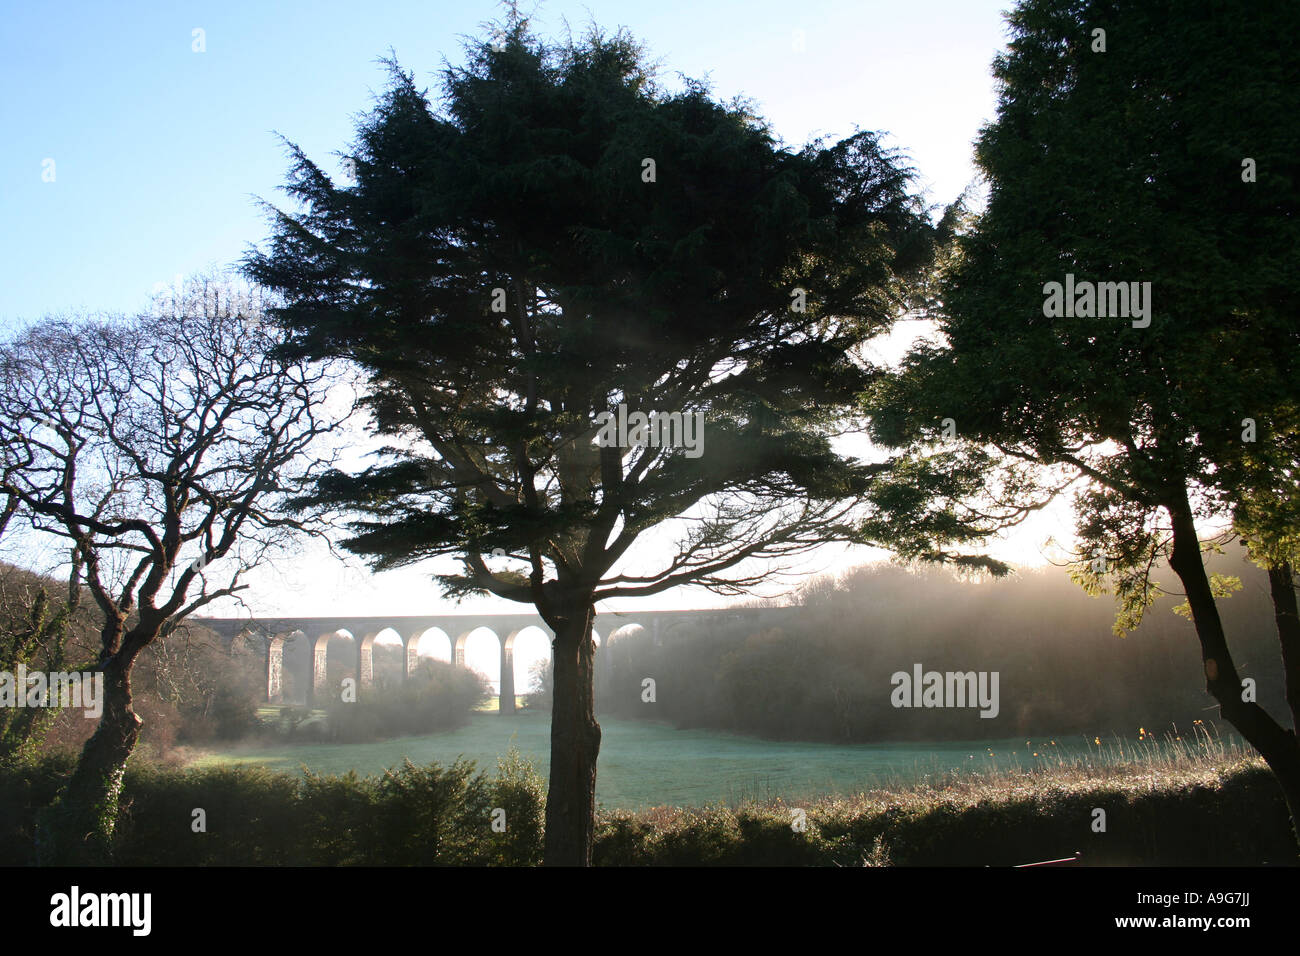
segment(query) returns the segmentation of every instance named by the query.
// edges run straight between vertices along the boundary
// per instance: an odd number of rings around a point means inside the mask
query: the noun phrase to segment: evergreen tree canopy
[[[1200,644],[1207,684],[1224,714],[1265,757],[1283,782],[1294,817],[1300,814],[1300,755],[1295,738],[1243,693],[1215,602],[1234,582],[1207,578],[1195,521],[1244,519],[1257,541],[1281,545],[1295,538],[1295,437],[1300,341],[1291,291],[1300,243],[1300,127],[1292,119],[1300,105],[1300,54],[1279,39],[1300,29],[1300,7],[1283,1],[1229,6],[1210,0],[1024,0],[1010,16],[1014,36],[993,70],[1001,88],[997,119],[980,133],[976,156],[989,184],[988,204],[958,243],[940,286],[942,342],[915,349],[901,374],[874,386],[874,435],[888,445],[921,445],[940,436],[941,418],[951,417],[961,438],[1083,483],[1075,501],[1086,554],[1078,576],[1091,589],[1113,581],[1122,602],[1118,629],[1132,627],[1155,596],[1151,567],[1164,555],[1183,584]],[[1300,641],[1282,632],[1284,669],[1291,699],[1300,705]],[[1289,569],[1282,599],[1295,609]]]
[[[362,513],[347,546],[385,569],[445,553],[467,555],[467,574],[445,580],[452,591],[481,590],[546,607],[556,575],[588,593],[642,532],[709,501],[675,555],[656,573],[608,579],[595,598],[649,594],[692,580],[727,593],[757,579],[727,571],[750,557],[781,554],[853,533],[843,502],[865,495],[876,467],[854,463],[831,449],[870,373],[847,354],[864,337],[885,328],[908,304],[909,284],[931,259],[933,228],[908,188],[910,171],[869,132],[826,146],[786,149],[742,103],[716,104],[698,81],[672,93],[659,88],[630,37],[593,34],[582,43],[548,48],[516,17],[498,45],[472,44],[466,66],[446,69],[440,110],[393,64],[392,84],[362,125],[351,161],[356,183],[339,185],[296,148],[290,191],[306,211],[280,214],[270,250],[249,256],[250,274],[287,297],[279,314],[303,354],[348,356],[369,374],[376,428],[394,441],[388,460],[357,475],[333,474],[314,499]],[[599,414],[632,411],[704,415],[701,454],[673,447],[598,447]],[[527,576],[488,568],[479,556],[498,550],[528,562]]]

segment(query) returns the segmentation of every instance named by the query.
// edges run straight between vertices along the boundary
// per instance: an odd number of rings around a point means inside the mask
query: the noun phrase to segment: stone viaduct
[[[227,645],[236,640],[265,642],[267,701],[282,703],[285,641],[301,637],[308,647],[304,678],[308,705],[322,699],[325,693],[328,644],[331,638],[346,632],[355,642],[357,684],[371,684],[374,675],[373,648],[376,637],[387,629],[397,634],[403,645],[406,676],[418,666],[421,639],[430,630],[439,629],[450,643],[450,660],[456,666],[465,666],[465,646],[472,632],[486,628],[496,636],[500,650],[500,712],[511,713],[515,710],[514,644],[521,632],[530,627],[539,629],[551,641],[554,634],[535,613],[444,614],[394,617],[369,616],[230,618],[191,618],[192,622],[216,632]],[[732,609],[621,612],[597,612],[594,628],[598,648],[632,632],[637,625],[657,644],[675,630],[687,626],[751,623],[757,628],[777,627],[795,608],[738,608]]]

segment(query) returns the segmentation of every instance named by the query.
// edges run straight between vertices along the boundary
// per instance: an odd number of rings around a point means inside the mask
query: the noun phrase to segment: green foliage
[[[1133,865],[1250,865],[1292,862],[1295,854],[1284,804],[1272,778],[1258,761],[1193,757],[1182,761],[1130,764],[1108,772],[1066,769],[1013,779],[959,779],[928,788],[809,801],[804,832],[792,828],[791,806],[779,803],[600,813],[593,860],[599,865],[929,865],[1006,866],[1084,851],[1085,863]],[[541,781],[514,756],[505,759],[492,780],[465,763],[396,768],[382,778],[295,776],[250,766],[179,771],[136,762],[127,774],[112,856],[117,865],[536,865],[542,856]],[[53,757],[0,769],[0,862],[11,865],[33,862],[34,817],[73,771],[68,757]],[[1125,824],[1103,835],[1080,838],[1080,824],[1097,805]],[[491,809],[506,808],[506,833],[491,830]],[[193,831],[194,809],[206,809],[207,832]],[[1222,827],[1217,821],[1241,818],[1254,820],[1251,828]]]
[[[1242,443],[1240,456],[1230,459],[1225,468],[1225,484],[1231,482],[1233,488],[1234,528],[1246,543],[1252,558],[1263,568],[1300,567],[1300,412],[1300,405],[1293,404],[1274,409],[1252,443]]]
[[[893,793],[882,792],[809,802],[804,833],[792,829],[790,807],[776,804],[604,814],[600,820],[594,859],[597,865],[638,865],[1009,866],[1082,853],[1085,865],[1251,865],[1294,862],[1295,856],[1284,801],[1266,769],[1257,761],[1216,769],[1163,774],[1155,785],[1134,766],[1122,776],[1074,779],[1066,774],[998,781],[987,787],[967,785]],[[1079,826],[1098,805],[1125,825],[1102,834],[1090,834]],[[1247,829],[1216,826],[1210,822],[1234,817],[1249,814],[1259,826]]]
[[[551,44],[537,38],[516,12],[503,29],[500,44],[469,42],[464,66],[445,70],[440,108],[394,63],[390,86],[360,125],[352,149],[356,184],[338,184],[294,146],[289,191],[301,209],[275,213],[271,246],[248,260],[249,274],[285,297],[276,314],[300,354],[347,356],[368,374],[377,432],[391,441],[380,463],[357,475],[331,473],[301,503],[351,513],[349,548],[387,569],[446,553],[466,556],[466,572],[441,579],[451,595],[488,591],[513,600],[545,603],[561,567],[591,589],[644,531],[729,492],[748,497],[748,508],[713,507],[680,547],[684,562],[612,593],[653,593],[695,579],[728,593],[726,570],[746,553],[779,556],[785,546],[854,536],[838,504],[861,497],[879,470],[836,453],[831,444],[870,378],[848,355],[863,336],[885,329],[906,308],[933,254],[934,227],[911,189],[911,170],[872,133],[862,131],[833,144],[790,149],[742,102],[720,104],[699,81],[673,93],[659,86],[642,48],[625,32]],[[598,448],[596,418],[623,403],[632,409],[705,414],[706,445],[700,458],[670,448]],[[487,567],[477,557],[495,549],[542,562],[542,583],[518,567]],[[801,310],[791,307],[796,288],[808,294]],[[657,164],[654,179],[642,177],[646,158]]]
[[[529,762],[512,746],[505,757],[499,759],[492,800],[493,807],[504,810],[505,833],[494,841],[494,860],[497,864],[516,866],[535,865],[542,857],[545,809],[545,782]]]
[[[115,862],[119,865],[185,866],[198,864],[222,866],[251,865],[289,865],[314,861],[338,863],[344,857],[328,837],[347,817],[322,818],[311,813],[317,806],[307,795],[317,795],[316,783],[255,766],[218,767],[180,772],[143,761],[135,761],[129,771],[115,842]],[[291,838],[311,847],[311,853],[296,853],[284,844]],[[206,832],[194,832],[196,808],[204,811]]]
[[[294,145],[288,191],[299,208],[274,211],[270,246],[247,257],[247,273],[281,298],[274,318],[289,333],[286,355],[349,359],[366,375],[376,434],[387,441],[375,464],[354,475],[332,470],[297,501],[301,508],[333,511],[351,534],[341,544],[382,571],[445,555],[461,557],[464,567],[438,579],[448,595],[488,594],[536,606],[564,646],[586,646],[585,614],[606,598],[650,596],[687,583],[734,595],[763,580],[758,564],[864,534],[849,517],[881,469],[835,450],[872,375],[851,354],[866,337],[887,329],[918,297],[918,283],[933,259],[935,230],[902,156],[865,130],[833,143],[790,148],[743,102],[717,103],[704,82],[686,79],[676,92],[661,88],[643,48],[623,31],[548,44],[513,7],[498,42],[468,41],[465,64],[444,69],[438,105],[394,62],[389,87],[360,124],[350,154],[356,182],[339,185]],[[704,422],[690,449],[683,436],[602,440],[603,418],[620,412]],[[694,511],[659,566],[622,576],[615,568],[647,531]],[[557,779],[552,807],[589,806],[594,775],[576,772]],[[574,756],[594,772],[599,739],[570,725],[556,736],[581,741]],[[579,710],[555,709],[556,720],[577,722]]]
[[[376,856],[371,858],[389,865],[468,865],[481,855],[490,833],[491,799],[480,776],[474,776],[474,764],[458,759],[449,767],[416,767],[407,760],[399,771],[389,771],[381,778],[375,795],[377,815],[372,824],[379,837],[376,844],[396,856]]]
[[[512,752],[492,778],[476,772],[473,764],[460,759],[449,766],[403,764],[380,777],[291,775],[255,766],[178,770],[137,760],[126,773],[112,848],[112,863],[125,866],[262,865],[287,866],[375,865],[535,865],[541,858],[544,799],[540,780],[528,764]],[[65,754],[0,769],[0,863],[17,864],[34,862],[36,817],[45,816],[47,826],[57,826],[59,816],[46,809],[72,771],[72,759]],[[492,830],[492,811],[505,809],[505,833]],[[206,830],[195,829],[199,808]]]
[[[37,854],[37,820],[39,815],[55,801],[60,789],[71,775],[76,763],[76,754],[68,751],[57,751],[52,753],[33,755],[24,760],[0,764],[0,847],[0,865],[20,865],[34,862]]]
[[[38,670],[52,672],[63,670],[67,656],[71,614],[75,609],[67,603],[52,603],[43,585],[31,592],[27,608],[6,607],[0,617],[0,670],[16,676],[20,665],[31,671]],[[7,707],[0,707],[0,765],[24,759],[39,750],[59,710],[49,707]],[[16,688],[16,693],[25,694],[27,688]],[[25,619],[14,619],[25,610]]]
[[[1027,466],[1045,494],[1075,478],[1087,484],[1075,499],[1082,544],[1078,580],[1095,593],[1113,589],[1118,601],[1117,632],[1134,628],[1160,589],[1148,572],[1171,545],[1169,509],[1238,520],[1241,531],[1276,552],[1296,526],[1295,413],[1300,372],[1300,331],[1289,302],[1300,223],[1300,128],[1276,120],[1300,108],[1296,51],[1275,38],[1300,28],[1300,7],[1272,0],[1228,12],[1214,0],[1025,0],[1009,13],[1012,39],[993,67],[999,86],[998,119],[981,130],[975,157],[989,184],[988,201],[945,254],[935,310],[942,340],[913,350],[899,375],[881,381],[867,398],[880,406],[873,427],[878,440],[922,454],[951,416],[960,441]],[[1049,282],[1064,283],[1068,272],[1079,282],[1150,282],[1150,316],[1069,317],[1044,314]],[[1258,442],[1243,442],[1243,415],[1259,420]],[[1094,53],[1092,28],[1105,27],[1108,49]],[[1258,182],[1242,181],[1246,156],[1258,163]],[[1108,558],[1104,571],[1089,567],[1098,552]]]
[[[1243,589],[1242,580],[1237,576],[1233,575],[1211,574],[1210,581],[1213,597],[1217,600],[1223,599],[1234,593]],[[1173,608],[1173,612],[1190,620],[1192,615],[1189,603],[1185,601],[1183,603]]]

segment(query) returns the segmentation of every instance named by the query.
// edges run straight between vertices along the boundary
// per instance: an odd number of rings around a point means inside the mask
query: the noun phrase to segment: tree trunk
[[[109,862],[125,767],[136,745],[143,722],[133,710],[129,671],[137,653],[120,651],[104,663],[104,702],[99,726],[84,746],[72,778],[52,806],[43,813],[38,828],[38,861],[44,864],[69,865],[95,865]]]
[[[1173,547],[1169,563],[1182,582],[1187,596],[1201,650],[1208,690],[1219,704],[1221,714],[1263,758],[1280,783],[1290,812],[1294,835],[1300,846],[1300,750],[1295,733],[1282,727],[1256,702],[1243,700],[1242,684],[1229,651],[1221,620],[1204,565],[1190,505],[1183,490],[1180,499],[1167,506],[1173,525]]]
[[[1275,612],[1275,619],[1280,641],[1285,684],[1286,698],[1291,715],[1293,730],[1300,731],[1300,621],[1291,565],[1285,562],[1277,567],[1268,569],[1270,590]]]
[[[548,866],[590,866],[594,832],[596,767],[602,733],[594,713],[594,646],[591,638],[594,609],[589,605],[559,621],[553,644],[553,695],[551,729],[550,775],[546,809],[544,863]]]

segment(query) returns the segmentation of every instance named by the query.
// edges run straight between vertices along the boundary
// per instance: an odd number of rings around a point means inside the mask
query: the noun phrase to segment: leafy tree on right
[[[1271,574],[1292,725],[1299,719],[1300,663],[1292,570],[1297,536],[1297,365],[1300,337],[1290,293],[1300,242],[1300,125],[1300,55],[1278,39],[1300,33],[1300,6],[1280,1],[1225,7],[1208,0],[1027,0],[1008,15],[1013,38],[993,67],[999,86],[998,117],[980,132],[975,155],[989,187],[987,205],[970,218],[938,283],[935,316],[943,337],[911,351],[898,375],[876,385],[869,396],[875,440],[921,454],[953,433],[967,446],[992,449],[1053,481],[1076,478],[1078,529],[1086,552],[1077,576],[1089,588],[1114,587],[1121,601],[1120,629],[1134,624],[1159,590],[1151,569],[1163,558],[1181,581],[1203,661],[1206,686],[1223,715],[1264,758],[1283,787],[1294,823],[1300,816],[1300,752],[1295,733],[1255,702],[1233,659],[1217,604],[1231,583],[1210,579],[1202,559],[1201,531],[1236,528]]]

